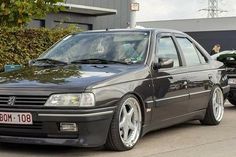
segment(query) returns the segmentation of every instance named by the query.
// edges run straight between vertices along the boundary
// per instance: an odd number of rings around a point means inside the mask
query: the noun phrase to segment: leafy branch
[[[63,2],[63,0],[0,0],[0,22],[1,20],[0,26],[15,27],[15,26],[19,27],[23,27],[24,26],[33,19],[36,18],[41,18],[45,17],[48,13],[53,12],[57,12],[63,9],[63,7],[55,5],[55,4],[59,2]]]

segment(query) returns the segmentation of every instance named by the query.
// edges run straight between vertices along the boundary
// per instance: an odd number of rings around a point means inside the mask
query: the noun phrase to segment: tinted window
[[[175,45],[171,37],[162,37],[161,39],[160,37],[157,54],[158,58],[166,58],[173,59],[174,63],[174,67],[178,67],[179,66],[179,62],[178,55]]]
[[[199,57],[199,55],[197,53],[195,46],[186,38],[178,38],[177,36],[177,40],[183,52],[186,62],[187,65],[190,66],[201,64]]]

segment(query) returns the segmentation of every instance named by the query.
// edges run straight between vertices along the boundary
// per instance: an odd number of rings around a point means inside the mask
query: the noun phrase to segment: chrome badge
[[[9,105],[13,106],[15,103],[16,97],[12,96],[13,97],[9,97],[8,104]]]

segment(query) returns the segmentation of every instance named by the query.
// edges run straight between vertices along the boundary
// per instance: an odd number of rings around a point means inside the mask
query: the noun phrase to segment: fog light
[[[77,132],[78,131],[78,127],[76,123],[60,123],[60,131],[65,132]]]

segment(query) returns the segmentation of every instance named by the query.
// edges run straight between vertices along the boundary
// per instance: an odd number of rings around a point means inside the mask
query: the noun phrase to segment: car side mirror
[[[236,60],[232,57],[227,57],[226,60],[229,61],[233,61]]]
[[[29,60],[28,65],[31,66],[34,64],[35,60]]]
[[[174,63],[173,59],[165,58],[159,58],[159,62],[158,63],[154,63],[154,70],[162,69],[166,68],[170,68],[174,67]]]

